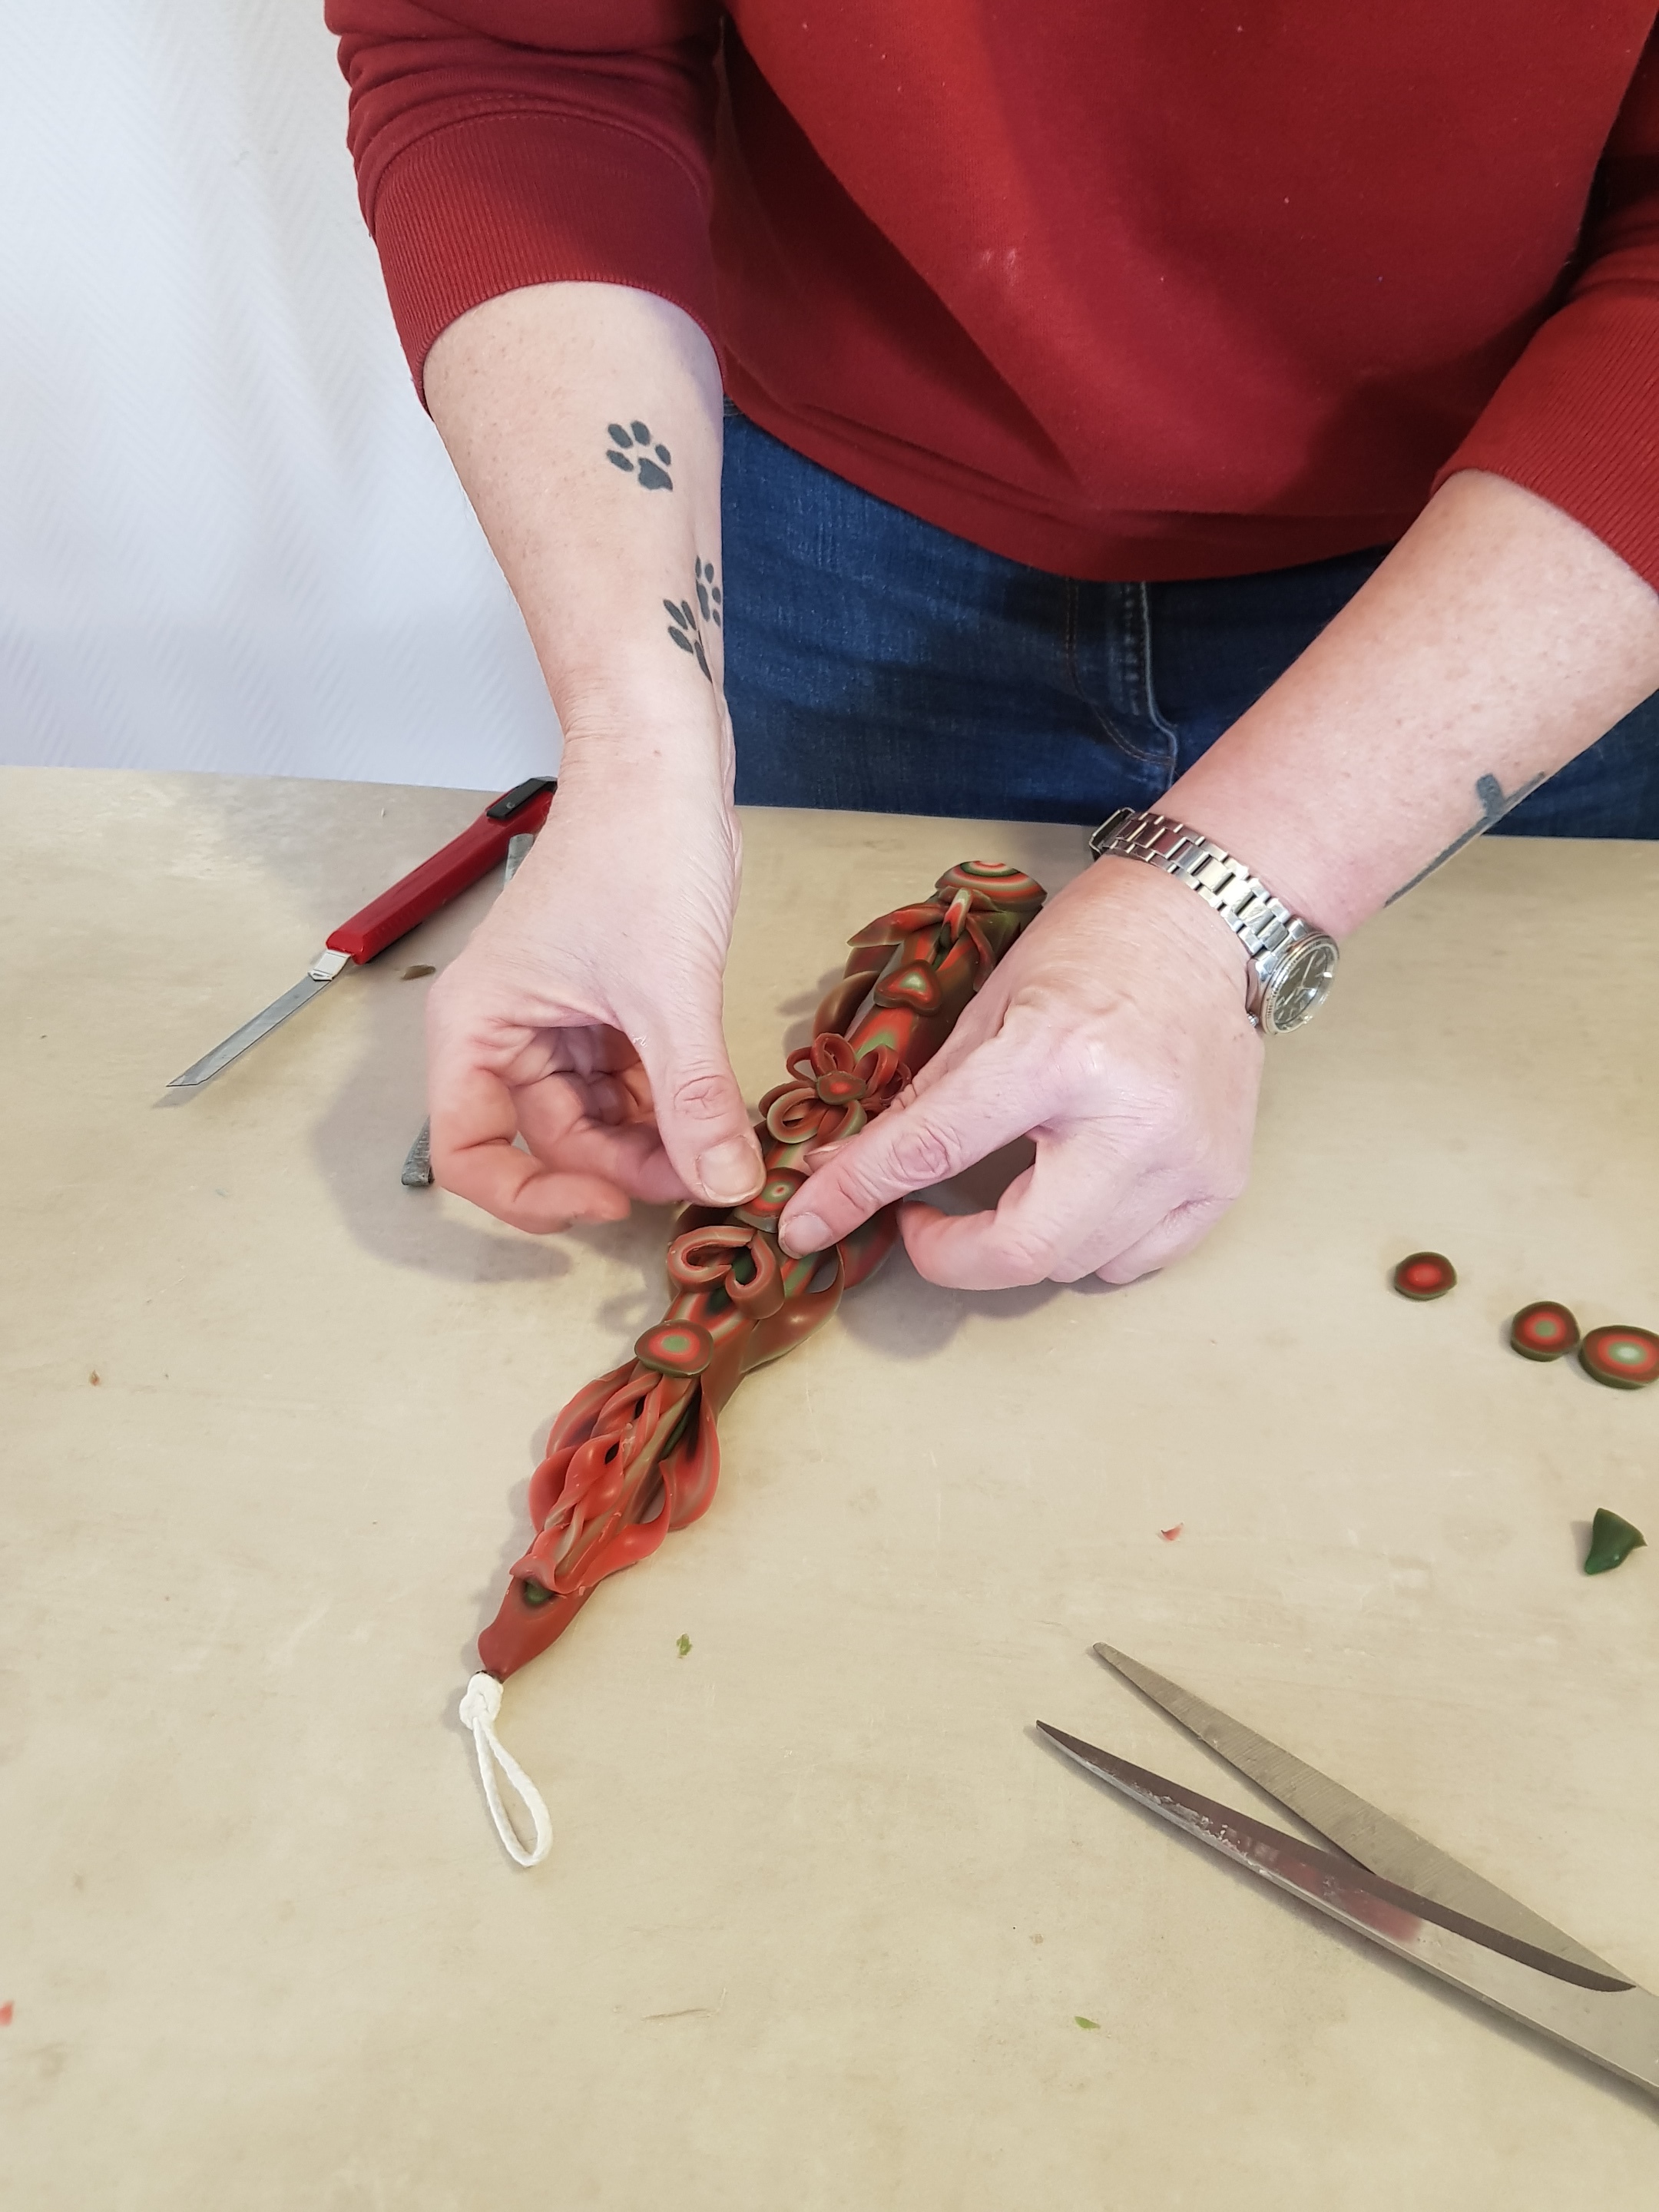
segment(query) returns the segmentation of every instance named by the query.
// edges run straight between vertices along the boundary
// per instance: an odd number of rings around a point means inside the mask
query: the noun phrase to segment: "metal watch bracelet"
[[[1144,861],[1187,884],[1215,911],[1240,939],[1249,959],[1253,978],[1246,1005],[1252,1019],[1270,1033],[1301,1025],[1323,1001],[1336,965],[1338,950],[1334,940],[1295,914],[1238,860],[1200,832],[1161,814],[1121,807],[1103,822],[1089,840],[1095,858],[1120,857]],[[1295,957],[1304,948],[1318,954],[1323,974],[1310,977],[1278,1019],[1275,988],[1293,962],[1299,969],[1308,963]]]

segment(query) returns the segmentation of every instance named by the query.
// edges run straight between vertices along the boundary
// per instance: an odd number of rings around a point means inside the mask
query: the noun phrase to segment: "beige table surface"
[[[422,1109],[416,961],[443,961],[482,909],[483,887],[190,1098],[165,1081],[298,976],[328,928],[476,812],[476,796],[351,786],[12,770],[2,777],[4,1568],[2,2199],[21,2212],[370,2212],[552,2205],[647,2212],[961,2212],[1650,2208],[1659,2188],[1659,2109],[1322,1923],[1088,1784],[1026,1734],[1040,1715],[1240,1804],[1266,1804],[1088,1656],[1111,1639],[1330,1770],[1659,1988],[1659,1394],[1622,1395],[1504,1348],[1504,1317],[1545,1294],[1595,1322],[1659,1319],[1659,850],[1489,842],[1364,934],[1320,1023],[1273,1052],[1254,1188],[1198,1255],[1144,1286],[958,1296],[921,1284],[900,1257],[799,1354],[744,1386],[722,1424],[726,1470],[709,1516],[599,1595],[566,1639],[508,1686],[501,1727],[551,1803],[553,1856],[526,1875],[495,1844],[453,1705],[522,1533],[525,1484],[552,1413],[659,1311],[665,1214],[539,1243],[398,1177]],[[846,935],[963,855],[1003,854],[1056,885],[1084,859],[1074,830],[756,812],[729,988],[729,1035],[750,1095],[769,1086]],[[1583,1522],[1603,1503],[1654,1530],[1655,1547],[1600,1581],[1578,1573]],[[1391,1262],[1425,1243],[1455,1257],[1460,1288],[1426,1307],[1388,1291]]]

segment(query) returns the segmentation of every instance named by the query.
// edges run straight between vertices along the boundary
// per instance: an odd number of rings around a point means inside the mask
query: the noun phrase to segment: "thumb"
[[[693,1195],[710,1204],[737,1205],[757,1194],[765,1177],[761,1154],[725,1045],[717,994],[713,1003],[688,994],[671,1012],[665,1007],[656,1032],[636,1041],[651,1088],[659,1133],[672,1167]]]

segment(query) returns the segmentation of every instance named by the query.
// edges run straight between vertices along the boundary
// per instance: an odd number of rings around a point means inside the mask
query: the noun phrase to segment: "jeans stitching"
[[[1077,663],[1075,615],[1082,588],[1074,581],[1067,580],[1067,666],[1073,692],[1088,711],[1103,736],[1121,754],[1138,765],[1149,765],[1167,758],[1167,748],[1146,750],[1135,743],[1117,723],[1082,687]],[[1140,680],[1141,658],[1138,643],[1132,635],[1131,645],[1136,682]],[[1115,592],[1144,588],[1106,586],[1097,587]]]
[[[1164,717],[1158,706],[1154,679],[1149,586],[1143,581],[1134,586],[1134,629],[1139,684],[1145,716],[1165,738],[1164,765],[1168,781],[1174,781],[1180,756],[1178,731]]]
[[[1066,672],[1073,694],[1084,706],[1107,741],[1127,757],[1138,761],[1143,757],[1082,686],[1078,660],[1078,617],[1082,587],[1076,580],[1066,580],[1065,650]]]

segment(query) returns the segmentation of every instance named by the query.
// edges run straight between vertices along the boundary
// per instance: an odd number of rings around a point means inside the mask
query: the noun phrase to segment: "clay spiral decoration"
[[[788,1079],[762,1099],[757,1132],[768,1177],[757,1196],[741,1207],[684,1209],[666,1256],[672,1297],[664,1317],[638,1338],[631,1358],[579,1391],[556,1419],[528,1495],[533,1533],[495,1619],[477,1642],[483,1672],[501,1681],[556,1640],[602,1580],[656,1552],[669,1532],[696,1522],[712,1503],[720,1467],[716,1419],[744,1375],[788,1352],[828,1322],[843,1294],[873,1273],[896,1237],[896,1209],[889,1206],[827,1253],[791,1259],[776,1243],[777,1219],[812,1168],[883,1111],[945,1041],[969,1000],[1041,907],[1046,893],[1033,878],[1006,863],[963,861],[939,878],[933,898],[884,915],[854,935],[844,973],[816,1011],[811,1043],[787,1058]]]

